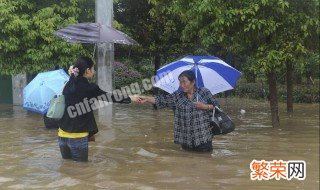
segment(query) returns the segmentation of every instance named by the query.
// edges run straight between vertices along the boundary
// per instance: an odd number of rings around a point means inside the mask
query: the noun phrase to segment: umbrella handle
[[[97,44],[95,44],[94,47],[92,55],[92,59],[94,60],[95,54],[95,52]]]
[[[66,81],[65,84],[62,88],[59,94],[60,95],[64,94],[63,93],[63,91],[67,83]]]
[[[195,72],[196,82],[195,80],[196,85],[196,89],[198,88],[197,82],[198,84],[197,77],[197,72],[198,68],[196,62],[195,64]],[[196,92],[196,97],[197,103],[199,100],[197,90]]]

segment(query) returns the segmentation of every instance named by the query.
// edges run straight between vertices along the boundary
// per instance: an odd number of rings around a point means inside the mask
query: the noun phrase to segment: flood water
[[[41,116],[24,110],[20,106],[0,105],[0,189],[87,189],[135,189],[142,190],[165,189],[193,189],[198,190],[207,189],[232,190],[261,189],[276,190],[289,189],[319,190],[319,104],[294,104],[295,113],[290,116],[286,114],[285,104],[280,104],[280,110],[281,128],[275,129],[271,128],[269,103],[242,99],[219,99],[224,110],[233,118],[237,130],[227,135],[215,137],[213,141],[214,150],[210,153],[197,153],[183,151],[180,146],[173,143],[173,112],[167,109],[154,111],[150,105],[124,105],[116,104],[112,105],[113,111],[96,117],[100,132],[96,137],[96,141],[89,144],[89,163],[80,163],[68,160],[62,160],[57,141],[57,131],[45,129]],[[260,180],[251,181],[250,176],[250,164],[253,159],[269,161],[278,160],[302,160],[306,162],[306,180],[291,180],[281,179]],[[245,114],[240,114],[240,109],[246,110]]]

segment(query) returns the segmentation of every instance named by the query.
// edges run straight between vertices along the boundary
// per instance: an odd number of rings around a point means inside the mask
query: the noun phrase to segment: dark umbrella
[[[78,43],[114,43],[132,45],[139,45],[137,42],[130,37],[124,33],[111,27],[97,23],[80,23],[72,25],[71,25],[54,32],[55,35],[69,42]]]

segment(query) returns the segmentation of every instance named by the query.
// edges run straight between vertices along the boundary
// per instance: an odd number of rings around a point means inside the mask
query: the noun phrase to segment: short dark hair
[[[196,78],[194,72],[190,70],[186,70],[182,72],[178,77],[179,80],[181,77],[184,77],[189,78],[187,79],[191,82],[195,82],[196,80]]]

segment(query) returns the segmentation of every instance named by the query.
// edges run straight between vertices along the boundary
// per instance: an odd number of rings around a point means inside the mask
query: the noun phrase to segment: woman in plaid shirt
[[[205,88],[197,88],[195,85],[195,77],[194,72],[188,70],[182,72],[178,77],[182,91],[178,90],[169,95],[149,96],[140,96],[139,103],[151,103],[157,105],[157,107],[162,108],[167,107],[174,108],[174,113],[175,118],[174,125],[174,142],[181,145],[184,150],[190,150],[202,152],[211,151],[212,149],[212,141],[213,135],[210,126],[210,115],[215,105],[218,105],[216,101],[209,90]]]

